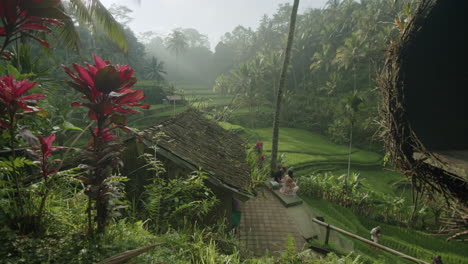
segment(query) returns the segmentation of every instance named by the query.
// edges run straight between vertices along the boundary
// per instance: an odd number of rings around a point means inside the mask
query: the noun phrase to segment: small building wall
[[[182,167],[167,159],[158,153],[154,157],[154,150],[145,146],[143,143],[135,139],[130,139],[125,144],[126,148],[123,153],[124,166],[122,170],[122,174],[130,179],[130,181],[126,183],[126,191],[129,197],[139,199],[145,190],[145,186],[151,183],[151,179],[157,174],[154,170],[150,170],[151,168],[143,156],[144,153],[149,154],[161,162],[165,171],[158,176],[166,179],[173,178],[185,177],[193,171]]]
[[[232,192],[228,191],[227,190],[214,185],[209,183],[207,183],[207,185],[213,192],[219,201],[219,203],[217,207],[212,211],[210,215],[207,216],[206,223],[207,224],[213,223],[218,220],[222,218],[226,218],[226,222],[230,225],[232,209],[232,200],[233,196]]]
[[[125,165],[123,169],[122,174],[128,177],[130,181],[126,183],[126,192],[130,199],[135,199],[138,201],[142,194],[145,190],[145,186],[151,183],[151,179],[155,176],[155,171],[147,169],[150,167],[142,156],[145,152],[154,155],[154,151],[135,139],[126,141],[126,148],[123,154],[123,158]],[[231,226],[232,200],[235,196],[233,192],[219,186],[217,186],[207,181],[205,184],[213,191],[219,201],[219,203],[208,216],[206,216],[203,224],[212,224],[224,217]],[[165,172],[158,176],[168,179],[172,178],[187,177],[192,171],[168,159],[157,153],[156,158],[163,163]]]

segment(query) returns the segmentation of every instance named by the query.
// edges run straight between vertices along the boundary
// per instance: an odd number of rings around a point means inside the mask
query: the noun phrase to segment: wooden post
[[[327,223],[326,230],[325,245],[328,245],[330,233],[330,225],[328,224]]]
[[[312,219],[313,221],[314,222],[320,225],[327,227],[327,233],[328,233],[330,229],[356,239],[360,241],[381,249],[385,251],[400,257],[404,259],[412,261],[419,264],[429,264],[429,263],[418,259],[397,251],[374,242],[356,235],[326,223],[322,221],[316,219]],[[327,240],[326,243],[328,242]]]

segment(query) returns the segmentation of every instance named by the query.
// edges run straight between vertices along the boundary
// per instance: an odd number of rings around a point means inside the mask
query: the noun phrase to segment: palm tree
[[[153,55],[151,62],[147,65],[146,70],[147,72],[145,77],[148,79],[156,80],[159,82],[164,80],[163,74],[167,74],[167,73],[164,69],[164,62],[159,60],[155,57]]]
[[[188,46],[188,42],[187,38],[183,33],[182,31],[175,29],[169,34],[167,38],[166,37],[167,46],[171,51],[175,53],[176,57],[176,64],[178,60],[178,56],[187,50]]]
[[[354,91],[351,95],[346,98],[345,99],[345,109],[350,125],[349,149],[348,154],[348,164],[347,175],[345,179],[345,189],[346,187],[348,182],[348,178],[350,174],[351,154],[352,147],[353,131],[356,120],[356,115],[359,111],[359,107],[364,101],[363,99],[355,89]]]
[[[282,52],[269,52],[269,54],[266,50],[263,54],[263,61],[265,74],[266,78],[270,81],[273,87],[272,91],[267,95],[270,101],[274,101],[274,96],[276,96],[278,87],[278,80],[281,73],[281,68],[280,66],[281,62],[280,62],[283,57],[283,56]]]
[[[346,71],[351,65],[351,69],[353,73],[353,90],[357,90],[356,83],[356,67],[359,60],[365,56],[365,54],[362,50],[362,47],[366,40],[366,38],[361,38],[356,32],[352,32],[352,37],[345,39],[345,44],[337,49],[335,61],[340,68],[344,68]]]
[[[276,165],[278,148],[279,132],[279,115],[281,111],[281,100],[283,95],[287,72],[289,65],[290,58],[292,45],[294,37],[295,26],[299,1],[300,0],[294,0],[294,2],[290,20],[290,24],[287,45],[285,53],[283,65],[280,77],[279,85],[277,94],[275,114],[274,115],[272,144],[271,163],[270,165],[272,170],[275,169]]]
[[[62,10],[65,10],[74,15],[79,24],[88,26],[94,35],[98,35],[97,31],[100,30],[124,52],[128,52],[128,43],[122,26],[117,22],[109,11],[99,0],[69,0],[66,5],[67,9],[62,3],[61,6]],[[79,39],[78,35],[75,29],[74,21],[70,19],[65,22],[65,24],[60,33],[64,42],[69,46],[78,47]]]

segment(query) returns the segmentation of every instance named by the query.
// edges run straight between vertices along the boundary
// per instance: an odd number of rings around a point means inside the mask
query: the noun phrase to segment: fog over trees
[[[466,57],[463,22],[468,9],[466,2],[435,0],[198,0],[125,1],[121,0],[0,0],[0,263],[254,263],[407,263],[408,255],[420,264],[442,259],[447,263],[467,263],[467,167],[463,94],[458,90]],[[368,242],[370,230],[381,230],[381,235]],[[455,150],[431,147],[444,146],[448,140]],[[433,110],[418,107],[421,100]],[[456,51],[448,47],[456,39]],[[426,77],[427,72],[442,74]],[[439,89],[440,83],[452,84]],[[335,235],[341,228],[345,235]]]

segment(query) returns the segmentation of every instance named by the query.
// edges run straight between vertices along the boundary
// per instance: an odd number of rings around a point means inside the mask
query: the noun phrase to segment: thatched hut
[[[386,63],[379,82],[383,101],[381,109],[382,121],[382,137],[391,161],[404,173],[411,177],[414,185],[418,190],[429,186],[433,189],[464,203],[468,203],[468,110],[467,96],[468,72],[468,27],[468,1],[421,0],[415,14],[398,39],[388,51]]]
[[[192,172],[200,169],[208,174],[208,179],[206,183],[214,192],[221,203],[215,215],[230,216],[233,198],[244,201],[251,197],[249,190],[251,182],[250,171],[246,159],[245,143],[243,139],[219,126],[216,122],[207,119],[194,110],[189,110],[158,124],[143,130],[125,142],[126,148],[123,156],[126,164],[124,173],[132,180],[127,185],[127,192],[137,198],[143,191],[145,186],[154,175],[154,172],[145,170],[146,160],[140,156],[144,153],[154,154],[154,147],[157,147],[156,158],[164,164],[166,173],[163,177],[171,178],[178,177],[186,177]]]

